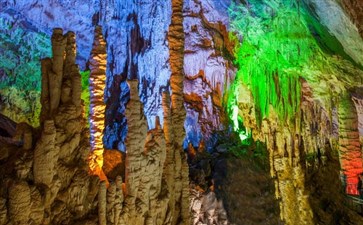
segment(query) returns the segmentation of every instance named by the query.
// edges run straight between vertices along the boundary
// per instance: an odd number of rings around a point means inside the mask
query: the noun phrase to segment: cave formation
[[[65,225],[143,225],[182,224],[205,225],[284,224],[288,225],[317,224],[363,224],[363,195],[359,175],[363,173],[363,2],[346,0],[138,0],[80,0],[76,1],[58,0],[2,0],[0,7],[0,225]]]

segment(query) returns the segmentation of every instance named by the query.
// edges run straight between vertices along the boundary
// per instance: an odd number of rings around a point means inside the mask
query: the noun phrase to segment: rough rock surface
[[[90,82],[90,123],[91,145],[91,150],[95,156],[100,169],[103,165],[103,154],[104,150],[103,141],[103,135],[105,124],[105,120],[104,116],[106,107],[104,101],[104,93],[106,77],[106,66],[107,62],[106,57],[107,57],[106,50],[106,43],[102,35],[102,31],[101,27],[96,27],[95,31],[93,47],[91,53],[89,62],[89,66],[91,71],[89,80]]]
[[[339,41],[343,47],[345,52],[358,64],[363,65],[363,57],[361,53],[363,50],[363,39],[361,35],[357,30],[361,31],[362,22],[358,20],[357,16],[360,16],[361,3],[355,3],[355,7],[356,12],[352,10],[349,10],[349,13],[352,17],[352,19],[349,17],[342,7],[342,2],[345,7],[353,6],[353,2],[342,0],[344,1],[326,0],[322,1],[318,0],[306,0],[306,1],[312,9],[311,9],[318,17],[321,23],[328,28],[329,32],[333,34]]]
[[[85,120],[82,115],[82,108],[80,96],[80,77],[75,60],[75,35],[70,32],[64,35],[62,29],[54,29],[52,41],[54,59],[44,59],[42,63],[42,100],[41,127],[39,131],[34,131],[30,128],[20,124],[17,129],[18,137],[22,139],[19,147],[13,145],[11,151],[1,165],[1,199],[6,199],[7,204],[1,206],[1,224],[78,224],[96,208],[95,200],[98,190],[98,178],[89,176],[87,163],[86,161],[89,150],[88,132],[85,128]],[[28,140],[28,133],[32,134],[34,142]],[[16,137],[16,133],[10,136]]]
[[[346,0],[342,0],[343,7],[347,12],[354,23],[356,25],[361,36],[363,39],[363,3],[362,1]]]
[[[229,39],[228,34],[229,25],[228,18],[228,7],[231,1],[216,1],[212,0],[200,1],[187,0],[184,4],[184,20],[183,24],[185,35],[184,60],[185,81],[184,90],[185,102],[187,113],[185,128],[187,133],[186,142],[192,143],[196,148],[201,140],[205,141],[210,151],[213,144],[212,138],[213,132],[224,129],[225,124],[222,103],[224,95],[235,75],[235,69],[232,62],[234,42]]]

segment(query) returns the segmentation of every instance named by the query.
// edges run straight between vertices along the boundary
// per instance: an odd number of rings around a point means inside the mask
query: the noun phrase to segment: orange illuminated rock
[[[184,123],[186,116],[186,112],[184,106],[184,98],[183,94],[184,90],[184,76],[185,76],[183,67],[184,63],[184,44],[185,36],[183,28],[183,0],[171,0],[172,9],[171,22],[168,34],[169,49],[170,59],[169,57],[171,71],[170,84],[171,91],[170,100],[170,112],[163,111],[172,118],[164,118],[164,121],[172,121],[167,123],[173,127],[164,128],[173,133],[166,135],[173,138],[170,142],[166,141],[167,148],[165,167],[169,167],[167,178],[168,185],[179,185],[172,189],[172,200],[169,204],[172,209],[172,213],[174,217],[171,224],[190,224],[189,205],[189,169],[184,151],[182,145],[185,136]],[[174,171],[170,171],[170,164],[175,162]],[[174,177],[174,184],[170,184],[172,177]],[[180,214],[180,218],[176,217]]]
[[[89,62],[90,70],[91,70],[90,77],[90,122],[91,144],[91,149],[92,153],[96,156],[96,160],[101,170],[103,163],[103,153],[104,149],[103,144],[103,133],[105,120],[104,117],[105,109],[104,96],[104,92],[106,76],[106,63],[107,65],[106,57],[107,59],[106,50],[106,43],[102,35],[102,31],[101,27],[96,27],[95,30],[94,41]]]
[[[122,152],[117,150],[111,150],[105,149],[103,155],[103,159],[104,161],[102,170],[103,170],[106,176],[110,179],[115,180],[117,176],[125,177],[125,153]]]

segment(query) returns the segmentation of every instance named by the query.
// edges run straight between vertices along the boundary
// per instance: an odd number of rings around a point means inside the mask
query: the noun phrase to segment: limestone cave
[[[363,225],[363,0],[0,0],[0,225]]]

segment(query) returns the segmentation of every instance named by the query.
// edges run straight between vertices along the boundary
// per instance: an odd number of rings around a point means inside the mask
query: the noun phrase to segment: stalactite
[[[270,109],[270,115],[268,119],[269,122],[263,122],[262,128],[266,133],[266,142],[270,157],[270,165],[271,175],[275,180],[275,195],[280,201],[280,215],[282,220],[289,224],[313,224],[313,217],[310,205],[308,199],[308,193],[305,186],[305,175],[304,170],[298,162],[299,145],[294,142],[298,141],[288,128],[278,123],[271,122],[273,121],[279,121],[277,113]]]

